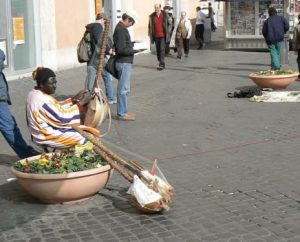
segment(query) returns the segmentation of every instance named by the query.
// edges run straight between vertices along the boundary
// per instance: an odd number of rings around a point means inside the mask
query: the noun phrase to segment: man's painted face
[[[54,94],[56,90],[57,84],[57,82],[56,77],[50,77],[45,84],[41,84],[41,90],[45,93],[49,95]]]

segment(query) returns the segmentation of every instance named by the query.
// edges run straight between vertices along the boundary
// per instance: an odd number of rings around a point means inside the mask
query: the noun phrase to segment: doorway
[[[0,48],[5,52],[6,56],[6,72],[9,74],[18,74],[27,72],[36,66],[36,38],[35,33],[34,4],[34,0],[0,0]]]

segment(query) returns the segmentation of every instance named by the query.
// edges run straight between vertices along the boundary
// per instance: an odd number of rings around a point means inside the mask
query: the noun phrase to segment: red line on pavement
[[[253,145],[269,143],[275,141],[291,140],[292,139],[300,138],[300,135],[293,135],[289,136],[286,136],[274,137],[262,140],[254,141],[243,144],[232,146],[216,148],[200,151],[190,153],[173,155],[162,157],[158,157],[157,159],[161,161],[162,160],[167,160],[174,159],[191,156],[195,156],[197,155],[215,152],[225,151],[235,149],[242,148]]]
[[[195,156],[203,154],[215,152],[219,152],[236,149],[247,147],[253,145],[271,143],[269,142],[288,140],[300,138],[300,134],[294,135],[287,135],[276,137],[267,138],[262,140],[252,141],[247,143],[231,146],[208,149],[208,150],[180,154],[174,155],[168,155],[160,157],[156,157],[152,159],[144,155],[130,149],[127,144],[122,138],[119,129],[118,124],[115,124],[116,132],[119,139],[128,150],[134,154],[134,153],[151,161],[152,160],[156,159],[160,161],[164,160],[168,160],[181,158],[184,157]]]

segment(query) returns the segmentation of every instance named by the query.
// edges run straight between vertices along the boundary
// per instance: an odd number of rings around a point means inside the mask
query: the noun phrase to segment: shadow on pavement
[[[250,65],[263,66],[268,66],[268,67],[271,65],[260,63],[236,63],[236,65]]]
[[[128,188],[115,186],[107,186],[105,189],[97,194],[103,197],[112,202],[112,206],[121,211],[129,214],[138,213],[138,212],[133,206],[130,200],[130,195],[126,193]]]
[[[239,68],[225,67],[216,67],[216,69],[221,70],[225,70],[240,71],[244,71],[255,72],[258,71],[252,68],[242,68],[244,69]]]
[[[37,200],[32,197],[23,190],[16,181],[11,182],[0,185],[0,201],[1,205],[0,214],[0,218],[6,218],[4,219],[0,219],[0,233],[17,227],[22,224],[23,225],[35,218],[40,216],[43,212],[46,209],[47,205],[41,203]]]
[[[97,194],[111,201],[112,202],[112,206],[121,211],[125,213],[132,214],[140,214],[141,212],[135,208],[132,201],[131,200],[131,195],[127,194],[127,192],[128,188],[122,187],[112,186],[108,186],[103,190]],[[148,214],[152,216],[154,215],[152,214]],[[149,215],[144,213],[143,213],[145,215]]]
[[[261,89],[261,88],[255,85],[251,85],[253,86],[242,86],[234,88],[237,90],[244,91],[255,91],[259,89]]]
[[[0,164],[2,165],[11,166],[14,162],[19,160],[19,157],[15,155],[0,154]]]

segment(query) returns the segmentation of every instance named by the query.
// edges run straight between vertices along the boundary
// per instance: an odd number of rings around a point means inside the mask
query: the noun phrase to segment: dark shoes
[[[177,56],[178,59],[181,59],[181,56]]]
[[[157,67],[157,71],[158,69],[160,71],[165,69],[165,65],[161,65],[161,64]]]

